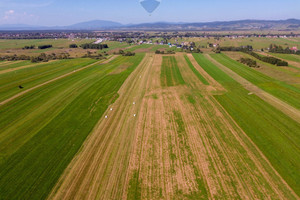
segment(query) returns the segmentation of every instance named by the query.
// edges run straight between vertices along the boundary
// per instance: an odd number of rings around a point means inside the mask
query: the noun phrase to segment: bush
[[[259,66],[258,66],[256,61],[252,59],[248,58],[242,58],[238,61],[249,66],[250,67],[255,68],[259,68]]]
[[[39,49],[43,49],[52,48],[54,46],[50,45],[42,45],[38,46]]]
[[[71,44],[70,43],[69,48],[78,48],[78,45],[76,44]]]
[[[34,49],[35,47],[35,45],[30,45],[32,46],[26,46],[21,49],[25,50],[30,49]]]

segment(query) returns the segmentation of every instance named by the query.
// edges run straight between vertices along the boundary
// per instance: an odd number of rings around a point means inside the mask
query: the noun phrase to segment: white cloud
[[[8,15],[14,14],[16,12],[14,10],[11,10],[4,12]]]
[[[45,7],[51,5],[53,2],[53,0],[38,0],[40,1],[32,0],[0,0],[0,6],[3,8],[15,7],[22,8],[30,8],[41,7]]]
[[[35,15],[25,12],[17,12],[14,10],[8,10],[4,12],[4,16],[1,18],[0,19],[0,23],[5,24],[24,24],[22,23],[29,24],[34,24],[38,21],[39,17]]]

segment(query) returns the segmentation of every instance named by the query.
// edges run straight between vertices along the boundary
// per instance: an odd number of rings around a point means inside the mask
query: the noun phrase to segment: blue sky
[[[162,0],[161,4],[157,10],[150,16],[141,6],[138,0],[0,0],[0,24],[25,24],[51,26],[60,25],[68,25],[80,22],[98,19],[115,21],[127,24],[131,23],[154,22],[158,21],[179,22],[202,22],[219,21],[248,19],[282,19],[295,18],[300,19],[300,0],[208,0]]]

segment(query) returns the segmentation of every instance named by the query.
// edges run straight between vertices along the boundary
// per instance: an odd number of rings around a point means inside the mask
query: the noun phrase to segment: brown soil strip
[[[245,79],[223,65],[219,63],[213,59],[207,54],[206,53],[206,57],[213,63],[218,66],[225,72],[242,85],[248,90],[262,99],[281,111],[296,121],[300,123],[300,111],[297,109],[284,102],[268,93],[264,91]]]
[[[45,82],[39,85],[33,87],[27,90],[25,90],[14,96],[1,102],[0,101],[0,106],[10,102],[11,101],[27,93],[43,86],[53,82],[60,79],[64,78],[70,75],[78,72],[95,65],[100,63],[105,64],[109,62],[114,59],[115,59],[116,56],[113,56],[107,60],[103,62],[103,60],[97,62],[86,66],[81,68],[58,77],[51,80]]]

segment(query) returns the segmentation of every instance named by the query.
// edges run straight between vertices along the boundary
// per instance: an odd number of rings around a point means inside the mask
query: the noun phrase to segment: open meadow
[[[300,56],[260,52],[260,55],[271,55],[289,61],[289,66],[280,67],[256,60],[260,68],[251,68],[237,61],[243,57],[254,58],[243,52],[227,52],[215,53],[208,49],[201,53],[188,53],[167,45],[131,45],[114,41],[108,42],[109,48],[101,50],[91,50],[98,53],[109,53],[103,58],[82,57],[88,50],[68,48],[72,41],[66,40],[0,40],[0,55],[9,54],[10,50],[35,56],[37,50],[22,50],[23,45],[53,44],[53,48],[46,50],[47,54],[56,51],[70,52],[72,58],[51,60],[47,62],[33,63],[29,61],[0,61],[0,199],[14,200],[23,199],[38,200],[42,199],[55,200],[127,199],[131,200],[154,199],[174,199],[178,200],[191,199],[264,199],[299,200],[300,194]],[[300,40],[255,38],[230,40],[226,38],[221,41],[223,46],[238,46],[253,43],[254,48],[265,48],[276,41],[283,45],[300,45]],[[198,45],[206,46],[208,42],[215,42],[213,38],[189,38]],[[120,50],[135,52],[132,56],[112,54]],[[155,50],[175,50],[173,54],[156,54]],[[85,43],[86,39],[78,42]]]

